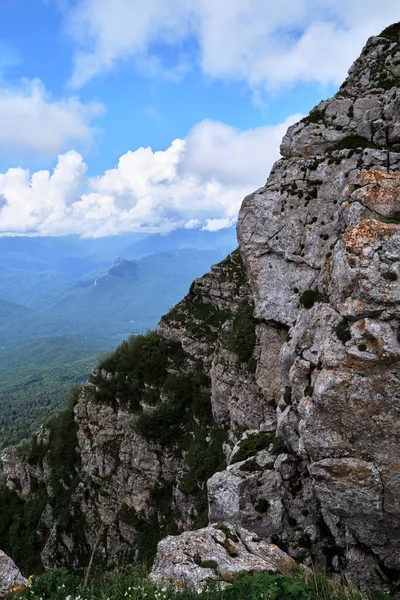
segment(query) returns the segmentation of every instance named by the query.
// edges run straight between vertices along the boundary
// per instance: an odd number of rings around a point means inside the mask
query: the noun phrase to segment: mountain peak
[[[380,35],[369,38],[360,55],[353,64],[350,69],[347,78],[340,88],[336,96],[349,96],[356,97],[380,94],[394,87],[398,87],[400,83],[400,24],[394,24],[383,31]]]
[[[94,282],[94,287],[107,281],[110,281],[114,279],[136,279],[138,266],[137,262],[133,261],[129,261],[120,257],[116,257],[118,258],[112,263],[108,269],[106,274],[102,276],[96,278]]]
[[[120,257],[117,257],[114,262],[113,262],[109,268],[108,272],[113,271],[111,270],[115,269],[128,262],[124,259]]]

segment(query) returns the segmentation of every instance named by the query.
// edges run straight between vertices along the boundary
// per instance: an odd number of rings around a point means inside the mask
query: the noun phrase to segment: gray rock
[[[20,571],[13,561],[4,552],[0,550],[0,596],[1,598],[11,592],[15,591],[15,592],[19,591],[28,584],[28,580],[24,577],[22,575]]]
[[[237,574],[247,572],[288,573],[295,566],[295,562],[275,545],[267,544],[251,533],[242,528],[233,526],[227,523],[218,523],[194,532],[186,532],[178,536],[170,536],[161,541],[158,545],[157,554],[150,577],[156,583],[162,586],[172,582],[179,587],[186,587],[199,593],[210,580],[232,583]]]

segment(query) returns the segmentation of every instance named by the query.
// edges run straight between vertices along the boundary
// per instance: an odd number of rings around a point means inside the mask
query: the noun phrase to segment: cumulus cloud
[[[93,135],[92,120],[103,113],[103,108],[101,104],[95,102],[84,104],[74,97],[58,101],[52,99],[39,79],[23,81],[19,88],[0,87],[0,152],[5,153],[9,156],[13,154],[28,156],[53,156],[59,152],[63,152],[74,145],[87,146],[92,142]]]
[[[281,124],[241,132],[223,123],[208,120],[197,123],[185,140],[175,139],[165,151],[152,151],[150,147],[127,152],[120,158],[117,166],[98,177],[87,177],[86,166],[79,152],[71,151],[59,156],[57,165],[51,174],[47,169],[32,173],[21,168],[13,168],[0,175],[0,233],[21,233],[34,232],[41,235],[62,235],[76,232],[89,238],[131,231],[168,231],[181,227],[191,228],[200,227],[213,231],[229,226],[235,222],[243,197],[264,183],[272,164],[279,156],[279,142],[287,127],[302,115],[294,115]]]
[[[246,81],[254,88],[261,87],[271,89],[300,82],[341,83],[349,66],[359,53],[368,36],[379,33],[381,29],[398,19],[398,0],[350,0],[285,0],[285,6],[275,0],[232,0],[228,3],[216,0],[115,0],[79,0],[67,14],[68,29],[76,44],[75,68],[71,83],[78,87],[96,75],[112,68],[120,59],[146,60],[158,65],[156,71],[159,77],[162,65],[167,73],[183,74],[187,68],[187,56],[183,60],[178,51],[176,65],[163,65],[161,54],[154,51],[154,45],[167,44],[177,46],[185,39],[196,39],[199,54],[195,59],[208,76]]]

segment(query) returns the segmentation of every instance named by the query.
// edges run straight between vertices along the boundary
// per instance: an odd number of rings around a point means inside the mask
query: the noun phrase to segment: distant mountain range
[[[108,338],[111,346],[127,335],[154,327],[162,313],[181,298],[194,278],[206,272],[212,263],[217,262],[236,246],[236,238],[234,228],[216,232],[189,230],[177,231],[167,235],[155,234],[145,237],[141,234],[128,234],[109,238],[87,239],[72,236],[55,238],[27,237],[0,237],[0,347],[12,347],[38,337],[68,334],[90,333],[95,339],[96,328],[102,331],[101,339]]]
[[[129,335],[154,328],[161,316],[185,295],[193,279],[207,273],[211,264],[216,263],[236,247],[236,229],[230,228],[218,232],[183,230],[164,235],[126,234],[109,238],[83,239],[75,236],[61,237],[0,237],[0,409],[4,412],[0,422],[1,446],[19,440],[25,427],[35,428],[42,418],[62,406],[69,386],[75,382],[84,381],[97,361],[96,354],[111,350]]]

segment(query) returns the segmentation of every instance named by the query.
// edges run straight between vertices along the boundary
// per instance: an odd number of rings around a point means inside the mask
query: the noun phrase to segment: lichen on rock
[[[167,537],[159,543],[157,555],[150,577],[156,583],[163,585],[173,584],[183,586],[197,592],[201,591],[208,582],[214,580],[230,584],[238,574],[259,572],[276,573],[289,573],[295,562],[275,545],[265,543],[257,536],[240,527],[235,527],[223,522],[219,522],[194,532],[185,532],[179,536]]]

